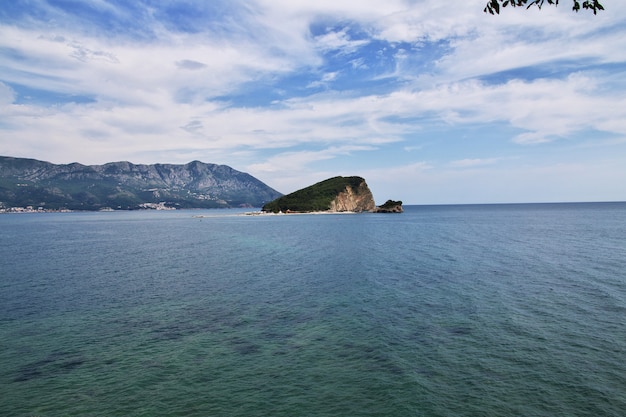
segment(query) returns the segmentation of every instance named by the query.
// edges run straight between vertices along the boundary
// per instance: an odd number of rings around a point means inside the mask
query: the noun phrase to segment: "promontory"
[[[380,207],[376,206],[373,195],[366,182],[362,177],[356,176],[345,177],[336,176],[278,198],[263,206],[261,211],[272,213],[300,213],[323,212],[337,213],[344,212],[402,212],[401,201],[389,201]],[[387,206],[393,202],[393,208]]]

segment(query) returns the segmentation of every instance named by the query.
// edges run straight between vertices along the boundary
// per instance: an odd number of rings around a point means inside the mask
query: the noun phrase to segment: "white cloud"
[[[323,144],[377,146],[401,141],[404,135],[421,132],[422,124],[390,121],[389,117],[419,117],[426,123],[473,124],[500,121],[526,131],[513,140],[523,144],[547,141],[586,129],[607,129],[609,120],[626,117],[622,99],[618,97],[596,97],[590,80],[573,77],[562,81],[513,82],[490,87],[473,81],[419,91],[399,91],[388,95],[357,97],[331,93],[289,100],[274,108],[223,108],[219,103],[201,102],[187,104],[175,103],[169,94],[159,91],[140,92],[141,100],[135,105],[102,102],[88,105],[68,105],[44,110],[34,106],[13,106],[12,121],[24,127],[10,135],[20,142],[37,141],[45,130],[47,137],[56,137],[59,153],[69,152],[76,141],[83,141],[83,132],[90,131],[108,132],[111,141],[102,142],[97,154],[108,155],[118,149],[131,149],[130,144],[136,143],[135,153],[140,152],[143,143],[148,143],[152,151],[184,148],[198,150],[233,150],[243,147],[261,149],[286,148],[304,144]],[[615,129],[624,129],[623,124],[614,124]],[[615,134],[626,134],[623,130],[615,130]]]
[[[152,104],[155,100],[155,93],[171,96],[180,89],[194,90],[202,98],[212,97],[230,93],[242,83],[251,81],[263,74],[279,74],[290,70],[293,64],[283,58],[268,56],[257,44],[245,43],[234,45],[214,43],[200,35],[178,35],[170,34],[164,40],[152,45],[137,43],[109,44],[107,40],[94,38],[59,42],[40,36],[40,31],[0,26],[0,47],[15,49],[16,54],[0,56],[0,64],[15,71],[5,74],[4,80],[43,89],[81,94],[89,93],[106,100],[121,102]],[[179,69],[190,69],[192,65],[197,71],[190,73]],[[73,39],[76,35],[63,35],[63,39]],[[74,59],[81,61],[78,65]]]
[[[178,68],[191,70],[197,70],[202,69],[207,67],[207,65],[201,62],[196,61],[187,59],[183,59],[185,60],[178,61],[177,60],[176,65]]]
[[[345,28],[340,31],[331,31],[319,36],[315,37],[314,41],[317,48],[323,51],[339,51],[343,54],[349,54],[354,52],[359,48],[369,43],[369,40],[351,40],[347,33],[347,29]]]
[[[333,172],[316,170],[314,166],[315,162],[332,160],[341,156],[349,155],[353,153],[375,151],[377,147],[365,146],[343,145],[345,146],[335,146],[313,151],[289,151],[276,154],[263,162],[249,165],[245,169],[252,174],[261,178],[271,179],[272,186],[286,193],[291,192],[332,176],[343,175],[354,175],[350,172],[345,172],[341,169]]]
[[[451,161],[449,164],[450,167],[457,168],[469,168],[482,167],[495,164],[499,161],[499,158],[466,158],[466,159]]]
[[[315,81],[308,84],[306,88],[309,88],[328,87],[331,82],[337,79],[339,72],[335,71],[336,72],[330,72],[323,74],[321,80]]]
[[[15,99],[15,91],[4,83],[0,82],[0,107],[7,105],[9,105],[13,103]]]
[[[513,142],[522,145],[529,145],[540,144],[550,142],[555,138],[539,132],[526,132],[528,133],[523,133],[516,136],[512,139]]]
[[[345,146],[332,146],[328,148],[316,151],[285,152],[277,154],[267,159],[263,164],[253,164],[249,166],[250,170],[256,172],[279,172],[288,173],[304,169],[313,162],[324,160],[332,159],[340,155],[345,155],[354,152],[377,150],[372,146],[359,146],[347,145]]]

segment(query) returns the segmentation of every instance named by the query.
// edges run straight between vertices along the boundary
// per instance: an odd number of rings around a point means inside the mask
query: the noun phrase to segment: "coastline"
[[[301,215],[332,215],[337,214],[341,215],[346,214],[359,214],[364,212],[348,211],[318,211],[304,212],[292,211],[273,213],[275,212],[268,212],[259,211],[255,212],[246,212],[241,215],[254,216],[268,216]]]

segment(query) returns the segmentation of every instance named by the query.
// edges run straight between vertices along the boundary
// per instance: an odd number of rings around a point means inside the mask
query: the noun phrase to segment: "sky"
[[[482,12],[487,0],[10,0],[0,5],[0,155],[38,159],[60,164],[75,162],[91,165],[124,160],[137,164],[167,163],[182,164],[195,160],[225,165],[250,174],[284,194],[337,175],[365,177],[378,205],[391,198],[409,204],[457,204],[626,200],[626,7],[617,1],[604,0],[605,13],[572,12],[570,0],[561,0],[559,7],[505,8],[497,17]]]

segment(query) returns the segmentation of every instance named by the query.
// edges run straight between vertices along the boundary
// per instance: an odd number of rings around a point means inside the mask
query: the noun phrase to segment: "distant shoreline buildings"
[[[0,207],[0,214],[7,213],[48,213],[53,212],[60,213],[73,212],[73,210],[63,208],[57,209],[47,209],[43,207],[36,207],[31,206],[21,207]]]
[[[45,208],[42,206],[36,207],[32,206],[20,207],[5,207],[0,204],[0,214],[30,213],[69,213],[77,211],[76,210],[66,209],[68,208],[50,209]],[[166,202],[161,202],[159,203],[143,203],[138,205],[136,209],[143,210],[176,210],[176,207],[169,206]],[[128,209],[124,209],[118,208],[117,210],[109,207],[105,207],[98,210],[84,210],[87,211],[98,211],[102,212],[123,211],[128,211]]]

